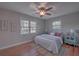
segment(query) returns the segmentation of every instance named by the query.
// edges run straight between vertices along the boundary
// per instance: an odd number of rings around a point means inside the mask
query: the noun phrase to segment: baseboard
[[[13,47],[19,45],[26,43],[28,43],[34,40],[29,40],[27,41],[21,42],[10,45],[2,47],[0,49],[1,50]]]

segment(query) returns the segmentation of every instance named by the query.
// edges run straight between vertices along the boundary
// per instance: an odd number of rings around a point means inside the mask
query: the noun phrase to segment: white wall
[[[37,27],[40,29],[36,32],[39,34],[43,33],[44,31],[44,21],[40,19],[36,18],[26,15],[15,12],[9,10],[1,9],[0,10],[0,20],[6,20],[7,21],[8,19],[8,25],[9,26],[5,25],[6,26],[6,30],[2,30],[2,32],[0,29],[0,48],[4,48],[10,45],[15,45],[13,44],[24,42],[32,39],[33,37],[34,36],[36,35],[34,34],[28,34],[24,36],[20,34],[20,19],[26,18],[24,19],[29,20],[31,20],[37,22]],[[13,25],[13,30],[11,33],[11,24],[10,23],[14,24]],[[4,29],[3,27],[2,29]],[[4,27],[4,24],[3,25]]]
[[[4,30],[2,32],[0,28],[0,49],[6,47],[10,45],[13,45],[17,43],[25,42],[31,40],[32,40],[32,39],[36,34],[28,34],[24,36],[20,34],[20,20],[23,19],[35,21],[37,22],[37,26],[39,30],[38,29],[37,34],[39,34],[46,32],[52,32],[53,31],[52,28],[52,22],[57,20],[61,20],[62,24],[63,31],[68,31],[70,29],[79,29],[79,12],[66,15],[54,18],[48,19],[49,20],[44,20],[36,18],[30,16],[15,12],[9,10],[1,9],[0,10],[0,22],[2,20],[6,20],[7,21],[8,19],[8,27],[6,24],[6,29],[5,31],[3,27],[2,29]],[[11,33],[11,27],[10,23],[14,24],[13,25],[13,30]],[[3,25],[4,27],[4,24]]]
[[[60,20],[62,24],[62,31],[69,31],[71,29],[79,29],[79,12],[75,12],[77,13],[67,14],[69,15],[64,15],[59,17],[53,18],[46,20],[46,24],[45,22],[46,26],[46,27],[45,31],[48,32],[52,32],[53,31],[52,28],[52,22],[55,21]]]

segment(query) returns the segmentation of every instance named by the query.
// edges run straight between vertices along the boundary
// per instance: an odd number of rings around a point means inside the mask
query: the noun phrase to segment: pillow
[[[61,37],[62,34],[58,32],[57,33],[56,31],[55,36]]]
[[[50,33],[50,35],[54,36],[56,34],[54,33]]]

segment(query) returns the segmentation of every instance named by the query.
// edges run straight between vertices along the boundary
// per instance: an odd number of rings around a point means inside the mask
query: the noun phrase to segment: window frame
[[[20,33],[23,34],[36,33],[37,31],[37,25],[36,24],[38,24],[34,21],[26,20],[21,20],[20,22],[21,28]],[[24,21],[28,21],[26,23],[26,26],[24,25]],[[35,24],[35,25],[32,24],[33,21]],[[28,24],[28,25],[27,26],[27,24]],[[27,29],[27,30],[26,31],[26,29]]]
[[[55,29],[61,29],[61,21],[56,21],[52,22],[52,28]],[[59,22],[59,23],[58,24],[58,22]]]
[[[37,26],[35,25],[37,25],[35,21],[34,21],[30,21],[30,33],[36,33],[37,31]],[[35,24],[33,26],[32,22]]]
[[[22,20],[20,21],[21,27],[21,31],[20,29],[21,34],[28,34],[29,32],[29,21],[28,20]],[[24,21],[26,21],[26,27],[24,24],[23,25]],[[27,24],[28,24],[28,25],[27,26]],[[25,30],[26,29],[28,30]]]

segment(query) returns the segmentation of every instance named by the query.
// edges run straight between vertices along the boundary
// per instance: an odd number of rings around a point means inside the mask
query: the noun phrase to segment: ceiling
[[[2,8],[14,11],[18,12],[29,15],[35,17],[44,19],[48,19],[52,17],[56,17],[60,16],[71,13],[78,12],[79,10],[79,3],[77,2],[48,2],[48,5],[54,6],[53,5],[56,7],[56,10],[50,13],[53,14],[51,16],[47,16],[41,17],[37,14],[35,14],[35,10],[33,10],[30,6],[30,4],[33,2],[0,2],[0,8]]]

